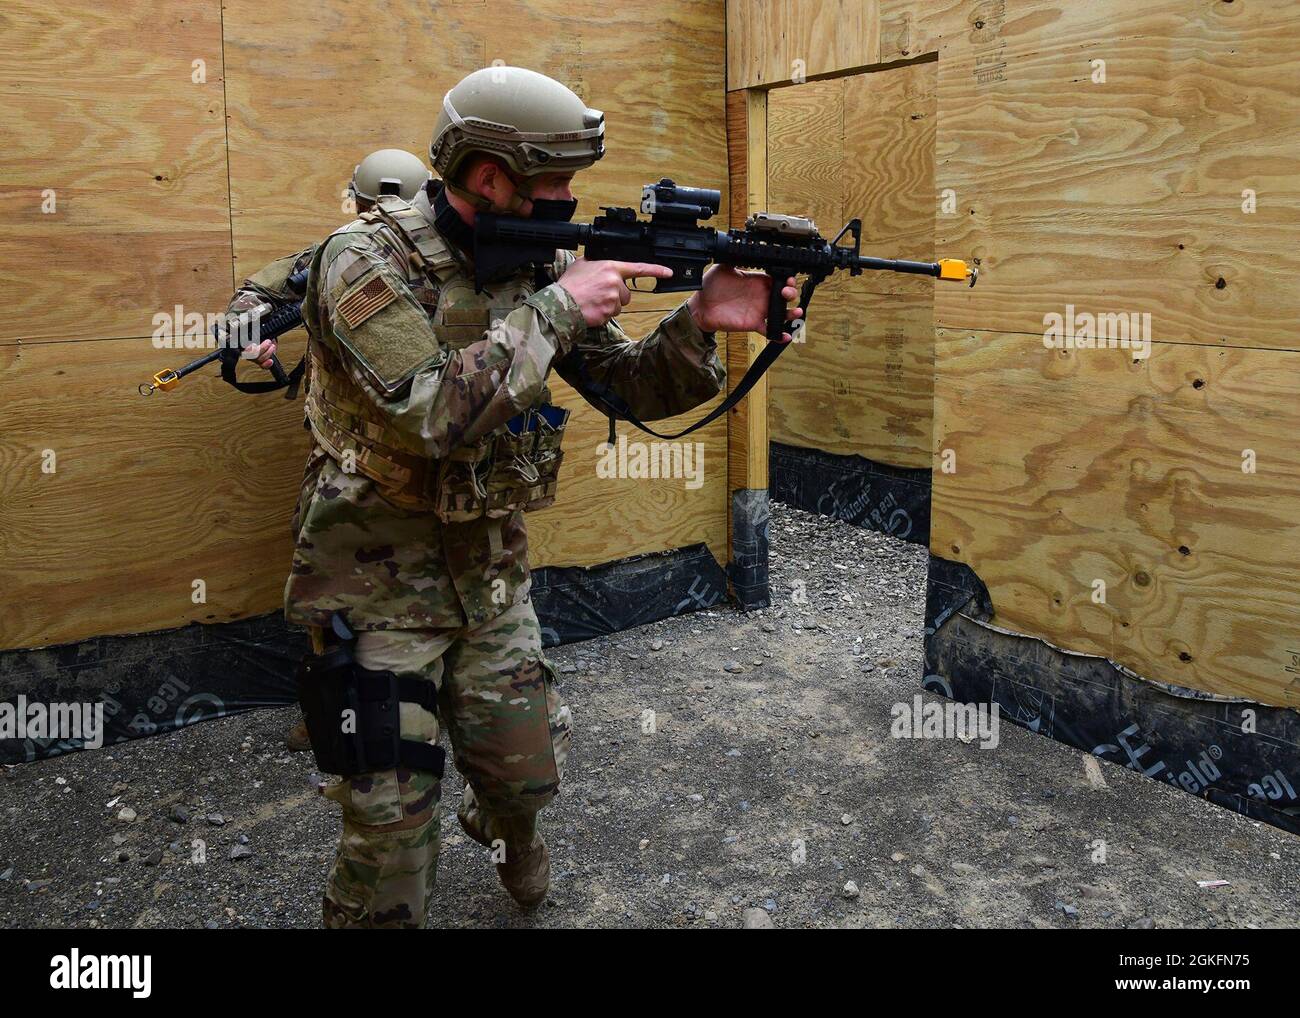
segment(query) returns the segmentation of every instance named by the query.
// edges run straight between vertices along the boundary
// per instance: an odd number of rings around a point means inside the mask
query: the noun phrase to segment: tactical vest
[[[336,353],[312,337],[307,345],[312,373],[305,411],[317,441],[340,463],[354,462],[357,471],[375,482],[386,499],[404,508],[434,512],[443,522],[463,522],[544,508],[554,503],[562,457],[561,442],[570,412],[550,404],[546,386],[535,404],[474,445],[459,446],[444,458],[430,459],[390,425],[348,373]],[[444,239],[420,209],[395,197],[385,197],[373,211],[360,217],[367,227],[349,231],[372,233],[384,226],[403,247],[407,261],[406,284],[429,316],[437,341],[452,352],[481,340],[485,332],[517,307],[536,290],[531,276],[512,277],[478,294]]]

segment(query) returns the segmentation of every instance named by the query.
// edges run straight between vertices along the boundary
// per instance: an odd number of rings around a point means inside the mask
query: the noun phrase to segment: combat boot
[[[507,862],[497,864],[499,879],[512,898],[524,909],[535,907],[545,898],[549,886],[550,868],[549,852],[543,837],[536,827],[536,814],[505,816],[487,814],[480,807],[472,786],[466,785],[456,816],[463,830],[473,840],[496,851],[505,847]],[[516,858],[516,853],[507,846],[527,844],[531,847]]]
[[[524,909],[533,909],[545,899],[549,888],[550,870],[549,852],[544,838],[538,833],[535,841],[529,851],[520,857],[496,865],[500,881],[512,898]]]

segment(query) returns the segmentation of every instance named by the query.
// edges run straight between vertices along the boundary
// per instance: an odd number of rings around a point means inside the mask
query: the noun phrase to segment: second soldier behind
[[[358,213],[368,213],[381,196],[395,196],[410,201],[431,177],[431,173],[418,156],[400,149],[381,149],[371,153],[355,166],[348,191]],[[237,315],[267,303],[274,309],[302,301],[303,293],[290,285],[290,278],[308,269],[318,246],[314,244],[305,249],[271,262],[247,279],[231,298],[226,310],[227,315]],[[277,349],[276,340],[267,340],[244,349],[241,356],[269,369]],[[286,747],[294,751],[305,751],[311,747],[304,723],[299,722],[291,727],[285,738]]]

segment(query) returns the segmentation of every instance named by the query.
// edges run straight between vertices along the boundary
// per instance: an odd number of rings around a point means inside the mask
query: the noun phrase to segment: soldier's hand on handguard
[[[769,276],[764,272],[740,271],[730,266],[714,265],[704,273],[701,290],[692,295],[688,302],[689,311],[702,332],[765,332],[767,311],[771,286]],[[788,304],[798,298],[795,277],[790,277],[782,292],[787,305],[787,321],[801,317],[803,313],[799,308],[789,309]],[[782,342],[791,342],[791,333],[783,333]]]
[[[574,299],[581,309],[586,323],[589,327],[600,327],[608,323],[631,300],[631,292],[623,280],[641,277],[670,278],[673,270],[663,266],[647,263],[606,260],[590,261],[580,257],[570,264],[558,282]]]
[[[277,346],[275,340],[269,339],[247,347],[241,353],[241,358],[257,362],[264,369],[271,369],[272,359],[276,354]]]

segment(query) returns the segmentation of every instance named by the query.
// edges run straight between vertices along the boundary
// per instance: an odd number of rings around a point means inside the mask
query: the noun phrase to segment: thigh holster
[[[355,663],[351,641],[333,645],[323,654],[307,654],[302,660],[297,673],[298,693],[313,752],[320,770],[346,777],[391,769],[398,766],[432,773],[441,778],[445,768],[445,753],[442,747],[400,738],[400,703],[412,703],[436,714],[436,689],[434,683],[389,671],[369,671]]]

